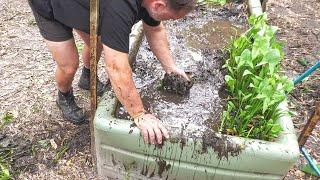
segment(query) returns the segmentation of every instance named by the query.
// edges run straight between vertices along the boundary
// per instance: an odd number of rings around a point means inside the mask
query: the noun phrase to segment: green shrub
[[[277,121],[282,114],[278,109],[278,105],[285,100],[286,94],[293,89],[293,82],[286,77],[279,74],[279,65],[284,56],[282,45],[276,39],[275,35],[277,28],[272,26],[267,25],[267,14],[256,17],[252,15],[249,19],[250,29],[232,42],[229,48],[230,55],[224,66],[227,70],[227,74],[225,77],[229,97],[226,108],[223,114],[220,130],[228,134],[244,137],[266,140],[271,140],[277,137],[282,130]]]

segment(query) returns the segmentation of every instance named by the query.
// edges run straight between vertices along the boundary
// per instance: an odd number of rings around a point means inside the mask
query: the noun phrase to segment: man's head
[[[161,20],[178,19],[183,17],[188,13],[195,7],[197,0],[143,0],[143,7],[145,7],[149,13],[151,17],[155,19],[161,21]]]

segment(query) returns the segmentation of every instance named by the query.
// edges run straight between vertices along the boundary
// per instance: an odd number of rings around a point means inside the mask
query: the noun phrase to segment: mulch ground
[[[0,83],[0,116],[13,115],[13,121],[0,130],[0,146],[10,150],[8,161],[12,162],[11,171],[16,179],[96,179],[90,158],[89,131],[88,125],[76,126],[64,121],[55,103],[56,91],[54,76],[55,63],[52,59],[39,33],[30,9],[26,1],[0,0],[0,72],[1,76]],[[286,59],[282,62],[283,72],[292,78],[303,72],[320,58],[320,0],[315,0],[269,0],[268,8],[269,18],[269,23],[279,27],[278,37],[285,45]],[[294,122],[298,135],[313,112],[315,101],[320,101],[320,72],[316,71],[309,79],[298,86],[290,96],[290,108],[295,111]],[[319,123],[306,144],[306,148],[316,160],[320,161],[320,125]],[[302,155],[298,162],[289,172],[285,179],[316,179],[305,174],[299,170],[300,166],[306,163]],[[78,72],[73,85],[77,101],[82,106],[89,110],[89,93],[78,88],[76,84],[79,78]],[[101,70],[100,77],[104,81],[106,80],[104,70]],[[81,42],[77,41],[77,45],[81,49]],[[103,65],[99,64],[101,69]]]

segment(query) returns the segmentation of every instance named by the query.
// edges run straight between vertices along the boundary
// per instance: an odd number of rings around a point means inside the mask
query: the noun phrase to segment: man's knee
[[[78,66],[77,66],[73,65],[75,66],[59,67],[59,68],[64,74],[65,75],[69,77],[74,76],[78,68]]]

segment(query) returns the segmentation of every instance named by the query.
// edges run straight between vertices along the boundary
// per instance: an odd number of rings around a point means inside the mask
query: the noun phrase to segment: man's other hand
[[[133,119],[135,123],[141,131],[145,142],[147,143],[156,144],[162,144],[163,135],[165,138],[169,138],[169,134],[167,129],[166,129],[161,121],[151,114],[143,114]]]

